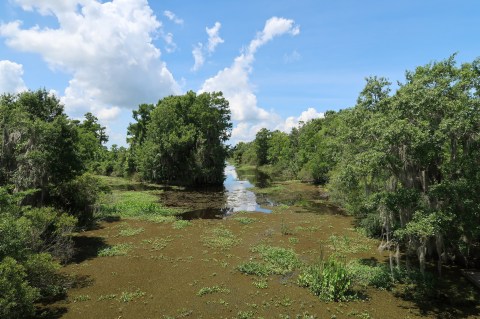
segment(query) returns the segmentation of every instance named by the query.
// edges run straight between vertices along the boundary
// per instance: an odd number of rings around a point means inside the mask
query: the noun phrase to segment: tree
[[[170,96],[159,101],[156,106],[150,113],[145,137],[138,148],[138,170],[145,180],[156,182],[169,182],[193,185],[218,185],[223,183],[225,162],[229,150],[225,144],[230,135],[231,127],[228,101],[224,99],[221,93],[204,93],[197,95],[191,91],[182,96]],[[132,142],[141,140],[137,135],[132,136]],[[142,134],[143,130],[137,130],[135,134]],[[142,116],[141,122],[147,117]],[[139,128],[139,124],[132,127]]]
[[[259,132],[257,132],[255,140],[255,148],[257,161],[257,165],[261,166],[269,163],[268,158],[268,153],[269,141],[271,138],[272,133],[267,129],[266,128],[262,128]]]

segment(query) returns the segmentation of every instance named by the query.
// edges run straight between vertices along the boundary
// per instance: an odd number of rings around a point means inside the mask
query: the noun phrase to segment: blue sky
[[[480,56],[480,1],[473,0],[445,1],[392,1],[248,0],[239,1],[145,0],[5,0],[0,3],[0,92],[11,92],[44,87],[58,95],[71,117],[78,118],[88,111],[94,113],[108,129],[111,144],[125,145],[126,127],[131,120],[131,111],[141,103],[154,103],[166,95],[195,91],[222,90],[230,101],[234,123],[232,142],[251,139],[261,127],[288,131],[300,121],[320,116],[324,112],[353,106],[367,76],[373,75],[384,76],[394,82],[403,80],[405,71],[430,62],[444,59],[457,52],[457,62],[470,62]]]

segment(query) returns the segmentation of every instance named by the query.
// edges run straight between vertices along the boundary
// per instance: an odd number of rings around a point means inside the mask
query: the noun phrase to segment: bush
[[[38,290],[30,286],[26,280],[25,268],[19,264],[12,257],[6,257],[0,264],[0,317],[3,318],[12,318],[10,319],[23,318],[33,315],[35,310],[34,303],[39,296]]]
[[[309,288],[312,292],[323,300],[328,301],[339,301],[346,300],[352,285],[351,277],[348,272],[345,263],[331,257],[326,261],[322,260],[315,265],[307,266],[299,276],[298,279],[298,283],[300,286]]]
[[[48,298],[57,296],[65,293],[65,287],[63,286],[61,277],[57,272],[60,267],[59,263],[53,259],[52,255],[45,253],[35,254],[30,256],[24,264],[30,285],[38,289],[42,298]]]
[[[353,281],[357,284],[364,287],[368,286],[372,286],[379,289],[388,289],[392,288],[394,284],[394,280],[388,265],[380,264],[382,265],[372,264],[368,265],[365,261],[359,260],[354,260],[348,264],[347,268],[352,277]]]
[[[28,230],[29,234],[29,239],[27,245],[32,252],[43,252],[48,251],[62,262],[68,261],[73,256],[73,242],[70,236],[78,220],[74,217],[66,214],[49,207],[40,208],[32,209],[26,212],[23,218],[27,219],[29,222]]]
[[[64,209],[77,218],[79,225],[88,225],[93,219],[93,214],[95,210],[95,206],[102,192],[106,192],[107,188],[99,179],[87,173],[77,177],[75,179],[65,183],[54,189],[53,193],[55,198],[56,205],[63,209]]]
[[[29,221],[25,218],[17,218],[6,213],[1,215],[0,216],[0,260],[8,256],[15,258],[17,260],[24,260],[29,252],[29,247],[27,247],[27,242],[29,237],[30,225]]]

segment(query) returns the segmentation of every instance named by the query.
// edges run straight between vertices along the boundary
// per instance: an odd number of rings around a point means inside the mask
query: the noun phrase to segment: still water
[[[255,186],[246,179],[241,179],[239,178],[234,166],[228,164],[225,170],[226,179],[224,185],[225,190],[227,199],[226,207],[230,207],[229,212],[248,211],[254,211],[268,213],[272,211],[261,207],[258,202],[257,195],[248,189]]]
[[[248,172],[246,176],[239,177],[233,165],[227,165],[225,169],[225,174],[226,178],[223,187],[194,188],[178,189],[165,189],[160,195],[162,203],[168,206],[184,208],[186,212],[182,216],[183,219],[218,219],[240,211],[252,211],[267,213],[272,212],[266,207],[275,205],[266,198],[259,199],[249,188],[256,186],[264,186],[267,181],[264,175],[259,175],[257,171]]]

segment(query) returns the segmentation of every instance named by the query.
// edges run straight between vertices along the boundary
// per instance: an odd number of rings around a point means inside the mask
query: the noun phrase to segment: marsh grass
[[[202,236],[202,240],[204,245],[210,248],[215,248],[223,250],[229,249],[240,242],[240,239],[236,236],[228,229],[221,227],[216,228],[211,229],[213,230],[208,230],[204,236]]]
[[[73,298],[73,302],[75,303],[88,301],[91,300],[90,296],[88,295],[78,295]]]
[[[146,293],[137,288],[135,291],[131,292],[126,291],[121,294],[119,298],[119,301],[122,302],[127,303],[142,297],[146,295]]]
[[[193,222],[186,220],[182,220],[180,219],[173,222],[172,227],[175,229],[182,229],[187,227],[191,225],[192,223]]]
[[[129,228],[125,228],[121,230],[120,229],[119,236],[126,237],[134,236],[139,234],[143,232],[144,232],[144,228],[135,228],[127,227]]]
[[[148,239],[142,240],[142,243],[147,245],[151,247],[149,248],[152,250],[161,250],[168,246],[168,244],[174,239],[170,237],[172,236],[168,236],[164,238],[160,238]]]
[[[253,223],[257,220],[256,219],[242,216],[238,217],[236,217],[233,219],[237,221],[241,224],[245,224],[244,225]]]
[[[276,274],[283,275],[292,272],[301,265],[301,263],[296,253],[291,249],[284,248],[265,245],[259,245],[252,248],[251,251],[258,254],[260,258],[260,261],[255,261],[251,260],[238,266],[237,269],[241,272],[247,274],[261,276],[266,276],[272,274]]]
[[[101,295],[97,300],[98,301],[111,300],[115,300],[117,296],[116,294],[109,294],[105,295]]]
[[[293,235],[293,232],[290,226],[286,223],[284,219],[282,217],[281,224],[281,228],[280,226],[281,234],[284,235]]]
[[[101,257],[123,256],[127,255],[129,251],[133,248],[132,244],[122,243],[124,244],[120,244],[104,248],[98,251],[98,256]]]
[[[369,250],[371,246],[371,242],[366,238],[362,239],[358,238],[352,238],[345,235],[341,236],[333,234],[329,237],[327,241],[326,246],[336,254],[343,256],[347,254],[355,254],[361,252],[365,252]]]
[[[317,263],[304,267],[298,278],[297,282],[300,286],[308,288],[311,292],[322,300],[327,301],[348,301],[353,294],[351,289],[353,285],[352,276],[349,272],[344,260],[337,259],[332,256],[325,260],[322,255]]]
[[[113,190],[110,194],[106,194],[101,198],[99,207],[95,217],[102,219],[110,217],[117,217],[144,220],[163,223],[164,222],[173,222],[176,220],[175,216],[181,214],[182,210],[165,207],[158,202],[159,198],[158,196],[160,191],[156,190],[131,191],[123,190]]]
[[[216,285],[215,286],[209,287],[203,287],[197,292],[197,296],[203,296],[208,294],[219,293],[226,293],[226,294],[230,293],[230,290],[227,288]]]
[[[293,244],[297,244],[299,243],[299,239],[296,237],[291,237],[287,240],[289,240],[289,243]]]
[[[252,284],[257,288],[262,289],[266,289],[268,288],[268,284],[267,280],[263,279],[259,280],[252,281],[254,282]]]
[[[298,226],[294,228],[295,232],[315,232],[321,229],[317,226]]]

